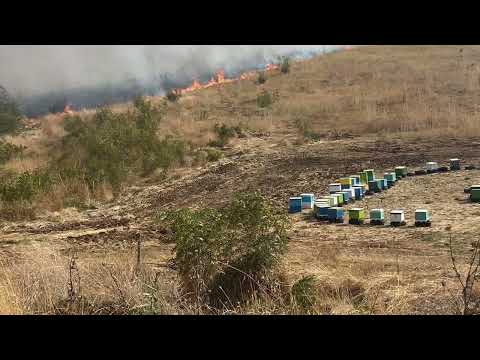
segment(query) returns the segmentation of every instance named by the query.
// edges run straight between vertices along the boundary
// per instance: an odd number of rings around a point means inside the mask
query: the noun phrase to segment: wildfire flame
[[[238,77],[234,78],[226,78],[224,70],[219,70],[221,71],[216,72],[215,76],[210,79],[207,83],[203,84],[199,83],[198,80],[194,79],[191,86],[183,89],[178,89],[172,90],[176,93],[181,95],[195,91],[201,89],[210,88],[208,87],[216,86],[227,83],[231,83],[236,81],[249,79],[253,78],[257,75],[257,71],[251,71],[242,73]],[[267,72],[279,69],[279,66],[275,64],[266,64],[265,71]]]

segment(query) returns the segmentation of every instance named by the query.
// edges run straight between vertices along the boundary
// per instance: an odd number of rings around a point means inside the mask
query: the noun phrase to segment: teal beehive
[[[289,213],[298,213],[302,211],[302,198],[300,197],[291,197],[289,200]]]
[[[415,226],[431,226],[430,215],[429,211],[424,209],[420,209],[415,211]]]
[[[373,209],[371,210],[370,211],[370,223],[373,225],[384,225],[385,219],[384,209]]]
[[[328,219],[330,222],[339,223],[343,223],[344,219],[344,212],[343,208],[337,207],[332,207],[328,209]]]
[[[313,209],[314,205],[315,197],[313,193],[310,193],[306,194],[301,194],[300,196],[302,199],[302,209],[309,210]]]

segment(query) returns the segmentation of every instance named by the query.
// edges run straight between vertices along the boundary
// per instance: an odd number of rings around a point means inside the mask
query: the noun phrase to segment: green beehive
[[[335,194],[333,194],[329,196],[331,205],[333,207],[338,205],[338,196]]]
[[[376,193],[381,191],[381,188],[379,187],[379,183],[375,180],[371,181],[369,181],[368,186],[369,193],[370,192],[374,192]]]
[[[370,223],[374,225],[383,225],[385,220],[384,209],[372,209],[370,212]]]
[[[415,226],[429,226],[431,225],[430,218],[430,214],[428,210],[420,209],[415,211]]]
[[[375,180],[375,174],[373,169],[367,169],[369,170],[364,170],[364,171],[367,175],[367,182],[369,182]]]
[[[387,181],[391,182],[395,182],[396,180],[396,176],[395,172],[388,172],[384,174],[384,178],[388,180]]]
[[[480,188],[473,188],[472,186],[470,193],[470,200],[473,202],[480,202]]]
[[[343,193],[335,193],[336,196],[337,194],[337,202],[338,206],[342,206],[345,202],[344,196]]]
[[[318,200],[318,201],[325,202],[329,204],[329,206],[334,206],[336,205],[333,198],[330,196],[326,196],[324,197],[320,197]]]
[[[368,174],[364,171],[359,173],[360,179],[361,184],[368,184]]]
[[[364,223],[365,217],[365,210],[362,208],[353,208],[348,211],[349,218],[349,222],[350,224],[359,225]]]
[[[395,168],[395,173],[397,178],[407,177],[407,168],[404,166],[399,166]]]
[[[376,179],[378,189],[381,191],[385,189],[384,183],[384,179]]]

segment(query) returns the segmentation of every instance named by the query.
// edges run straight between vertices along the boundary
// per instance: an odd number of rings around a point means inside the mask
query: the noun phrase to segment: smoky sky
[[[53,46],[41,45],[0,45],[0,84],[13,94],[30,95],[81,87],[90,87],[121,82],[130,79],[145,80],[166,73],[184,72],[186,76],[192,76],[216,69],[222,68],[226,70],[247,67],[254,63],[274,58],[292,51],[329,51],[336,47],[331,45],[257,45],[253,46],[249,45],[140,45],[57,45]]]

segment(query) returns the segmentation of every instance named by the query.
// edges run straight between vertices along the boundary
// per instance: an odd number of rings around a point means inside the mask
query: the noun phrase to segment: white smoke
[[[163,73],[185,71],[187,76],[195,75],[220,68],[239,68],[263,59],[272,59],[277,56],[294,51],[329,51],[336,48],[331,45],[223,45],[128,45],[123,46],[111,45],[85,45],[81,46],[63,45],[27,45],[1,45],[0,50],[0,84],[13,94],[25,96],[80,87],[93,87],[99,85],[113,85],[131,78],[146,80]]]

